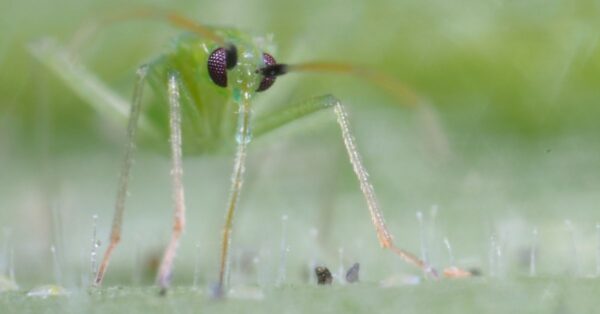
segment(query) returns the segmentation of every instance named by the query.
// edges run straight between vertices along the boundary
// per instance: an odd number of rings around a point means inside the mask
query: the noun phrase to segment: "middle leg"
[[[180,238],[185,226],[185,213],[184,190],[182,179],[183,174],[182,157],[181,113],[180,96],[177,73],[171,72],[168,75],[168,92],[169,112],[170,142],[172,165],[171,174],[172,194],[174,205],[174,223],[170,241],[166,247],[157,277],[157,282],[161,289],[161,294],[165,294],[171,280],[173,264]]]

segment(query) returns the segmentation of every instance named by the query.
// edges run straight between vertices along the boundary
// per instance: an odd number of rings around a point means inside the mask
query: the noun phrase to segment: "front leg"
[[[398,247],[393,243],[393,238],[386,225],[374,189],[369,180],[367,171],[363,163],[354,138],[351,133],[348,116],[344,106],[340,100],[330,95],[313,98],[299,104],[265,116],[265,118],[257,119],[255,134],[263,134],[303,117],[324,109],[333,108],[339,126],[341,131],[344,144],[355,174],[359,182],[362,193],[364,197],[381,246],[390,250],[399,256],[405,261],[418,267],[428,274],[436,278],[438,277],[437,271],[428,264],[413,254]]]
[[[367,172],[364,166],[356,145],[355,140],[351,133],[347,113],[344,107],[340,101],[334,98],[333,108],[339,125],[341,130],[342,136],[351,164],[360,184],[360,188],[367,203],[371,218],[376,230],[378,239],[381,246],[389,249],[398,255],[407,262],[420,268],[426,273],[438,278],[436,270],[413,254],[398,247],[393,242],[393,238],[385,224],[383,214],[380,209],[378,201],[373,187],[369,181]]]
[[[218,285],[214,292],[216,297],[220,297],[224,296],[227,283],[226,282],[229,260],[229,250],[231,239],[231,235],[233,224],[233,218],[239,199],[242,187],[245,169],[245,164],[247,152],[247,146],[251,139],[250,120],[250,115],[251,111],[249,102],[246,99],[239,104],[237,129],[236,136],[237,148],[231,180],[231,186],[229,198],[226,211],[225,222],[222,231],[222,237],[219,278]]]

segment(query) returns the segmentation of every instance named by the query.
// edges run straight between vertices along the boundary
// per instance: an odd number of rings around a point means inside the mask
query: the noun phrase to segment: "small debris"
[[[0,293],[11,291],[15,291],[19,289],[18,285],[13,281],[5,277],[1,276],[0,277]]]
[[[347,272],[345,277],[347,282],[350,283],[354,283],[359,281],[359,276],[360,264],[358,263],[354,263],[352,267],[349,268]]]
[[[39,297],[43,299],[45,299],[49,297],[61,296],[65,296],[69,294],[69,291],[62,287],[57,285],[42,285],[44,286],[39,286],[34,288],[27,293],[27,296],[32,297]]]
[[[443,272],[445,278],[454,279],[468,278],[472,277],[479,276],[481,275],[481,271],[478,269],[471,269],[467,270],[454,266],[450,266],[452,267],[445,268]]]
[[[331,273],[327,267],[321,266],[317,266],[315,269],[315,273],[317,277],[317,283],[320,285],[328,285],[332,284],[333,278]]]
[[[470,268],[468,271],[470,272],[472,276],[477,277],[482,276],[482,271],[478,268]]]

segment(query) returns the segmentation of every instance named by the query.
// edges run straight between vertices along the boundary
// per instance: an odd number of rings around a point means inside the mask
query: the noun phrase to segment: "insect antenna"
[[[296,64],[277,64],[266,66],[258,71],[267,77],[273,77],[295,72],[331,73],[352,76],[368,82],[382,89],[395,99],[400,104],[413,109],[417,112],[428,141],[427,143],[433,152],[443,160],[450,154],[448,142],[442,128],[436,111],[428,102],[411,88],[393,76],[377,70],[370,67],[345,63],[316,61]]]
[[[109,26],[115,23],[136,20],[143,20],[148,19],[161,20],[165,21],[175,27],[181,29],[186,30],[213,41],[219,45],[229,48],[234,46],[229,44],[211,28],[195,21],[176,12],[155,7],[144,7],[112,14],[108,14],[94,19],[79,29],[74,36],[69,46],[71,51],[77,51],[82,47],[101,29]]]
[[[290,64],[277,64],[265,67],[260,71],[266,76],[277,76],[292,72],[307,72],[340,74],[353,76],[367,81],[385,90],[400,101],[404,105],[410,107],[417,107],[425,102],[410,88],[392,76],[368,67],[344,63],[330,62],[306,62],[308,63]]]

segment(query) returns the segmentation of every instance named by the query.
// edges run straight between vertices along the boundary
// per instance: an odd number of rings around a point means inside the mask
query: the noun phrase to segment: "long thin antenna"
[[[348,75],[367,81],[384,90],[396,99],[399,104],[415,109],[426,136],[428,140],[427,143],[437,156],[447,157],[450,152],[447,139],[442,129],[437,113],[429,103],[410,88],[396,78],[385,73],[369,67],[337,62],[308,62],[297,64],[276,64],[264,67],[258,71],[267,77],[273,77],[282,75],[291,72],[305,72],[330,73]]]
[[[403,83],[399,81],[395,78],[382,72],[367,67],[349,64],[333,62],[308,62],[306,63],[287,65],[287,71],[290,72],[296,71],[301,72],[318,72],[344,74],[355,76],[359,78],[364,79],[375,84],[388,92],[396,98],[403,104],[410,107],[416,107],[424,103],[419,96]]]
[[[106,15],[95,19],[80,28],[74,36],[69,46],[71,51],[75,51],[82,47],[97,33],[99,29],[115,23],[139,19],[153,19],[164,20],[175,27],[189,31],[202,37],[213,41],[218,45],[225,46],[226,44],[222,36],[219,35],[211,28],[194,21],[187,17],[173,11],[152,7],[145,7],[133,10]]]

